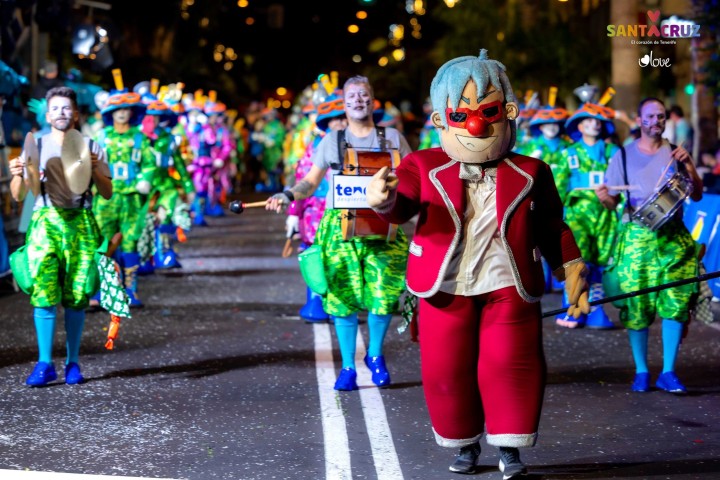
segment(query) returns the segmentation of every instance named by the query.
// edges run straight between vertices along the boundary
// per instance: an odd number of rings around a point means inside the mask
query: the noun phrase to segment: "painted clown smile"
[[[455,135],[456,139],[466,148],[471,151],[476,152],[480,152],[488,148],[493,145],[498,136],[478,137],[459,135]]]

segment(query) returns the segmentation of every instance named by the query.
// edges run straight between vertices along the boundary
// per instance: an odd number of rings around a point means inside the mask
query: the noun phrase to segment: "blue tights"
[[[683,323],[670,319],[662,319],[663,366],[663,373],[673,371],[682,337]],[[648,340],[648,327],[640,330],[628,330],[629,340],[636,369],[636,373],[643,373],[648,372],[647,360]]]
[[[358,317],[356,313],[343,317],[333,317],[342,360],[342,368],[350,368],[355,369],[355,358],[358,327]],[[392,316],[391,314],[381,315],[369,313],[368,318],[369,341],[368,352],[368,356],[372,357],[381,356],[384,341]]]
[[[39,354],[38,362],[52,363],[52,353],[57,309],[54,307],[36,307],[34,310],[34,321],[36,330]],[[64,320],[67,339],[66,345],[67,351],[67,358],[66,363],[78,363],[80,343],[84,326],[85,314],[84,310],[78,310],[65,308]]]

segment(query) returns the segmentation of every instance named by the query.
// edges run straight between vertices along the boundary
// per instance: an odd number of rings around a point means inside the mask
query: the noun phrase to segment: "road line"
[[[162,479],[151,477],[136,477],[105,475],[93,475],[51,472],[30,471],[22,470],[8,470],[0,469],[0,477],[4,480],[88,480],[101,479],[106,480],[110,478],[121,480],[146,480],[150,479],[157,480],[174,480],[172,479]]]
[[[352,478],[349,444],[345,419],[338,393],[333,389],[336,375],[333,357],[330,324],[313,324],[316,367],[324,439],[326,479],[331,480],[348,480]]]
[[[358,374],[358,385],[360,389],[360,396],[363,413],[372,451],[374,463],[378,480],[402,480],[403,477],[393,440],[380,390],[372,382],[371,373],[365,365],[364,360],[366,350],[362,335],[358,333],[356,347],[356,363]]]

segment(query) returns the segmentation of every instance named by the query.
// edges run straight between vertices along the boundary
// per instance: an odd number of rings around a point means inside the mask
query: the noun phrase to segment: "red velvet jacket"
[[[580,258],[580,253],[571,230],[563,220],[563,207],[548,164],[534,158],[511,153],[497,164],[497,180],[496,201],[500,235],[509,257],[516,286],[521,297],[529,302],[538,302],[543,295],[545,285],[541,256],[545,257],[553,271],[567,263]],[[460,163],[451,159],[438,147],[412,153],[404,158],[396,172],[399,179],[396,200],[392,207],[376,213],[391,223],[403,224],[419,213],[416,229],[410,246],[407,273],[408,288],[415,296],[426,298],[435,294],[444,278],[451,257],[461,238],[464,213],[466,209],[466,192],[463,180],[459,178]]]

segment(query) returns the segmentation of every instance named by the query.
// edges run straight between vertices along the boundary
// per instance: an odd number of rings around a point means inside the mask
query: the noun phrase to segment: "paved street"
[[[123,322],[114,351],[104,349],[109,314],[88,313],[80,358],[87,383],[77,386],[64,385],[62,378],[45,388],[31,389],[23,385],[36,360],[37,352],[29,298],[21,293],[0,295],[0,479],[89,480],[90,475],[194,480],[337,479],[463,479],[447,470],[457,451],[436,446],[429,422],[420,381],[418,345],[396,330],[400,317],[395,318],[384,348],[393,383],[389,389],[377,390],[359,360],[359,392],[336,392],[331,388],[341,362],[330,324],[306,324],[296,315],[306,296],[295,256],[285,259],[280,255],[284,242],[284,216],[249,208],[244,214],[207,219],[211,226],[190,232],[187,242],[178,246],[183,269],[140,279],[140,293],[147,306]],[[549,375],[538,445],[521,453],[534,479],[720,479],[720,328],[693,323],[679,355],[677,372],[691,392],[683,398],[655,390],[644,395],[629,392],[634,370],[625,331],[564,330],[546,318],[544,334]],[[500,480],[495,449],[482,443],[484,471],[470,478]],[[658,323],[651,328],[650,364],[653,381],[662,367],[660,330]],[[64,362],[64,327],[59,314],[54,352],[56,368]],[[545,311],[559,307],[559,296],[553,293],[544,300]],[[367,332],[362,324],[357,357],[363,357]],[[60,472],[77,475],[42,474],[38,472]],[[616,311],[610,306],[606,310],[616,319]],[[246,202],[264,198],[250,195]]]

